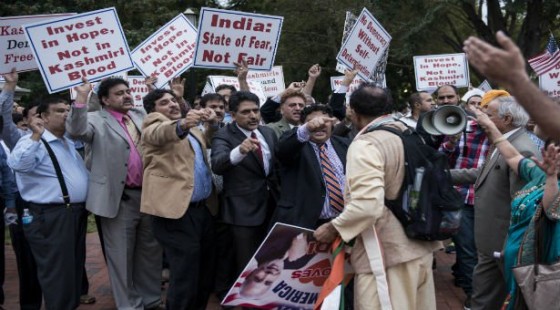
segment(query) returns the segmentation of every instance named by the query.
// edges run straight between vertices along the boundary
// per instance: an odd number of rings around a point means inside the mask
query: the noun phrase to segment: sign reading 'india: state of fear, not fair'
[[[229,69],[235,68],[234,62],[247,61],[248,67],[253,70],[271,70],[273,66],[283,21],[283,17],[207,8],[201,8],[200,19],[194,67]]]

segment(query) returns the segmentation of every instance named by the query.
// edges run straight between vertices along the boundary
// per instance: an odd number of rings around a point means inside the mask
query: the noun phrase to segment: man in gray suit
[[[119,78],[112,78],[102,81],[97,94],[103,109],[87,113],[87,96],[91,88],[89,82],[77,87],[78,95],[67,119],[66,130],[74,138],[83,141],[86,145],[86,166],[91,172],[89,181],[86,208],[91,212],[101,217],[101,224],[105,250],[111,285],[116,305],[119,309],[158,309],[161,305],[160,279],[161,275],[161,248],[152,234],[151,216],[139,213],[143,171],[140,141],[141,126],[145,114],[143,110],[133,109],[133,102],[127,82]]]
[[[474,184],[475,192],[475,217],[474,226],[475,240],[478,252],[478,262],[473,273],[473,280],[472,309],[500,309],[507,295],[502,262],[494,253],[501,253],[509,227],[511,208],[511,201],[515,193],[523,187],[523,182],[508,166],[501,154],[492,146],[489,151],[485,164],[481,167],[470,169],[463,169],[451,170],[452,179],[457,184]],[[486,113],[513,146],[524,156],[535,156],[540,157],[536,144],[532,141],[524,128],[529,118],[527,114],[513,97],[500,97],[490,102]]]

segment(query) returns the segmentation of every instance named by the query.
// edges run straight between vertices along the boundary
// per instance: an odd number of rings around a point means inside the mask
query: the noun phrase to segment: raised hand
[[[332,126],[337,120],[337,118],[326,116],[320,116],[312,119],[307,122],[306,125],[307,129],[312,132],[317,130],[322,129],[328,126]]]
[[[240,152],[245,155],[255,150],[259,147],[259,143],[258,139],[256,139],[248,137],[240,144]]]
[[[43,119],[38,114],[30,118],[28,123],[28,127],[31,129],[32,133],[32,137],[31,137],[34,141],[38,141],[45,130],[44,123]]]
[[[297,91],[302,91],[303,87],[305,87],[305,81],[300,81],[302,82],[293,82],[288,86],[287,91],[288,89],[292,90]]]
[[[201,110],[190,109],[192,110],[189,110],[185,117],[181,122],[181,127],[185,130],[192,128],[196,126],[201,122],[204,112]]]
[[[351,85],[352,82],[358,74],[359,70],[355,67],[351,70],[345,70],[344,77],[343,81],[341,83],[342,85],[347,86],[347,87]]]
[[[213,122],[216,118],[217,117],[215,112],[213,109],[207,108],[205,108],[199,111],[202,111],[201,120],[205,122]]]
[[[314,78],[315,79],[319,77],[322,71],[322,70],[319,64],[315,64],[311,66],[308,71],[308,74],[310,78]]]
[[[16,73],[16,68],[12,68],[11,72],[6,74],[2,75],[6,82],[2,90],[7,91],[14,91],[16,87],[18,80],[19,77],[17,71]]]
[[[148,92],[150,92],[156,89],[155,84],[157,81],[157,77],[155,76],[148,76],[147,78],[146,76],[144,82],[148,89]]]
[[[234,71],[238,78],[238,79],[242,79],[246,80],[249,69],[248,70],[248,65],[245,59],[242,59],[242,61],[240,63],[234,62],[235,67],[236,67]]]
[[[542,161],[539,161],[536,157],[532,157],[532,159],[536,164],[540,168],[545,172],[547,176],[555,176],[559,173],[560,157],[560,153],[559,155],[560,148],[553,143],[550,143],[546,148],[542,150]]]
[[[180,77],[178,77],[173,78],[170,82],[170,87],[173,92],[177,98],[183,98],[185,86],[185,79]]]

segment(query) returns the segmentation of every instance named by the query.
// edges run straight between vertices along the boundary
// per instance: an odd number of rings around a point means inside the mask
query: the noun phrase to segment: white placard
[[[208,76],[208,80],[212,87],[214,93],[216,87],[223,84],[232,85],[238,90],[240,89],[240,85],[238,81],[237,77],[221,76]],[[265,103],[267,98],[265,94],[260,83],[261,82],[253,81],[247,81],[249,87],[249,91],[255,94],[259,98],[261,107]]]
[[[153,76],[157,77],[156,87],[161,88],[173,78],[180,75],[192,66],[197,36],[197,32],[195,28],[182,13],[181,13],[157,31],[132,51],[132,58],[139,71],[145,76]]]
[[[49,93],[61,91],[82,83],[82,77],[86,77],[91,81],[95,81],[122,71],[127,71],[134,68],[125,36],[119,21],[115,8],[107,8],[60,19],[23,26]]]
[[[364,82],[364,80],[359,77],[357,77],[351,82],[346,93],[347,100],[354,90],[358,88],[358,86]],[[332,91],[335,92],[342,84],[343,79],[344,81],[344,76],[339,76],[335,77],[330,77],[331,87]]]
[[[201,9],[195,58],[195,67],[230,69],[235,68],[234,62],[241,62],[244,58],[251,70],[271,70],[273,66],[283,21],[283,17],[208,8]]]
[[[285,90],[285,84],[282,66],[274,66],[271,71],[259,71],[249,70],[247,76],[247,80],[250,81],[260,82],[263,91],[266,97],[272,97],[277,95]]]
[[[148,88],[145,84],[145,77],[141,76],[129,76],[128,78],[129,88],[134,101],[134,106],[137,107],[142,107],[143,109],[143,97],[149,93]]]
[[[548,97],[559,98],[560,96],[560,63],[554,67],[555,68],[548,72],[540,76],[539,77],[539,83],[540,89],[547,93]]]
[[[357,67],[359,76],[366,80],[371,76],[375,69],[385,50],[389,45],[392,38],[382,26],[367,9],[364,8],[358,18],[348,38],[341,48],[336,58],[338,62],[349,68]]]
[[[459,88],[468,87],[470,81],[469,76],[468,63],[464,53],[460,53],[456,54],[444,54],[436,55],[414,56],[414,63],[416,83],[417,90],[432,90],[444,85],[453,85]]]
[[[16,16],[8,17],[0,17],[0,74],[9,73],[14,67],[18,73],[38,69],[37,63],[34,58],[33,54],[26,37],[22,25],[50,20],[62,17],[74,15],[76,13],[65,13],[63,14],[37,15]]]
[[[207,81],[201,93],[201,96],[203,96],[210,93],[214,93],[214,89],[209,81]]]
[[[493,89],[492,88],[492,87],[488,81],[489,80],[484,80],[477,88],[483,91],[483,92],[487,92]]]

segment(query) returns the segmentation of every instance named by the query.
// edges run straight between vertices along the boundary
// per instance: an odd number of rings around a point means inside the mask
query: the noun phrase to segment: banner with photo
[[[138,70],[145,76],[154,76],[158,78],[155,84],[156,88],[161,88],[168,82],[175,77],[183,73],[193,65],[193,61],[197,35],[197,30],[183,14],[179,14],[169,22],[149,37],[132,51],[131,56]]]
[[[313,231],[298,227],[280,223],[276,223],[255,254],[224,299],[221,305],[230,306],[255,307],[265,309],[312,309],[319,295],[323,284],[331,271],[331,255],[329,251],[330,245],[317,242],[313,237]]]
[[[264,70],[268,71],[272,69],[280,36],[283,21],[284,17],[216,9],[205,7],[201,9],[194,66],[204,68],[235,69],[234,62],[240,63],[244,59],[247,63],[249,68],[253,70]]]
[[[123,71],[128,71],[134,67],[126,39],[115,8],[109,8],[57,19],[24,26],[26,35],[49,93],[55,93],[72,87],[81,84],[84,77],[91,81],[96,81]]]

